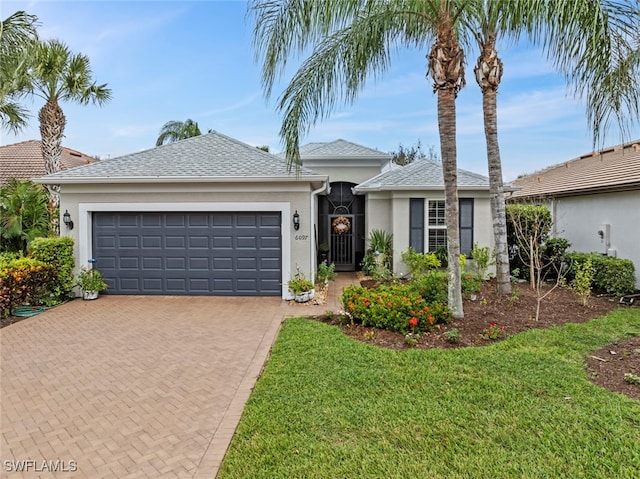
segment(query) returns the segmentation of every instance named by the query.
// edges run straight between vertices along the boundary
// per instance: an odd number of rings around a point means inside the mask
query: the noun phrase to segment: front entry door
[[[355,267],[355,245],[354,222],[354,215],[348,214],[334,214],[329,216],[329,223],[331,260],[335,265],[336,271],[354,271]]]

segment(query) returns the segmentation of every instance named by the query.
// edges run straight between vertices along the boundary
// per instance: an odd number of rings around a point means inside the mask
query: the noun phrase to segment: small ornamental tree
[[[522,262],[528,265],[530,287],[537,292],[536,312],[535,319],[539,319],[541,301],[551,293],[560,283],[563,273],[563,258],[554,255],[550,257],[545,255],[546,250],[545,245],[552,223],[551,214],[545,206],[539,205],[518,205],[508,205],[506,210],[514,241],[516,254]],[[555,264],[555,283],[546,293],[542,293],[544,271]]]

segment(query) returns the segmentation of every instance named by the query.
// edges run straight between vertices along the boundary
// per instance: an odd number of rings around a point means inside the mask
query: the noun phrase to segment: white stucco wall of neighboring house
[[[259,212],[276,211],[281,212],[283,297],[288,298],[289,294],[286,284],[299,268],[308,278],[315,274],[315,256],[313,219],[315,206],[310,199],[311,184],[302,182],[242,183],[133,183],[111,184],[62,184],[60,212],[69,211],[75,226],[73,230],[62,228],[62,234],[75,238],[76,267],[87,265],[91,255],[91,218],[94,211],[130,212],[173,211],[187,212],[196,211]],[[292,216],[296,210],[300,216],[300,230],[293,230]]]
[[[553,232],[554,236],[565,238],[571,243],[570,251],[587,252],[595,252],[612,255],[633,261],[636,274],[636,287],[640,289],[640,191],[628,191],[555,198],[548,203],[554,222]],[[601,238],[597,231],[603,231],[605,237]]]

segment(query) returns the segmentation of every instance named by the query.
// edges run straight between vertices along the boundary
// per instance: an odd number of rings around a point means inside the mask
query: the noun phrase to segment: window
[[[411,198],[409,205],[409,245],[419,252],[424,252],[426,246],[427,251],[434,252],[441,246],[447,247],[446,220],[445,200],[428,200],[427,205],[428,212],[425,219],[425,200],[421,198]],[[474,202],[473,198],[460,198],[459,203],[459,229],[461,253],[468,255],[473,247],[473,228]]]
[[[428,252],[434,252],[441,246],[447,246],[446,222],[445,201],[443,200],[430,200],[428,203]]]

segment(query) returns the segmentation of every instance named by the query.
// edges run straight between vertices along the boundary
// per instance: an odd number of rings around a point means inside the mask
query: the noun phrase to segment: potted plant
[[[295,301],[300,303],[307,302],[313,298],[315,294],[314,286],[312,282],[304,277],[302,274],[298,273],[288,282],[288,287],[291,292],[294,296]]]
[[[88,300],[96,299],[100,291],[106,290],[108,286],[104,281],[101,272],[94,268],[93,269],[82,267],[78,276],[76,284],[78,286],[82,289],[83,295],[83,299]]]
[[[318,263],[320,264],[324,262],[328,262],[330,248],[329,244],[325,243],[321,243],[318,247],[319,259]]]

